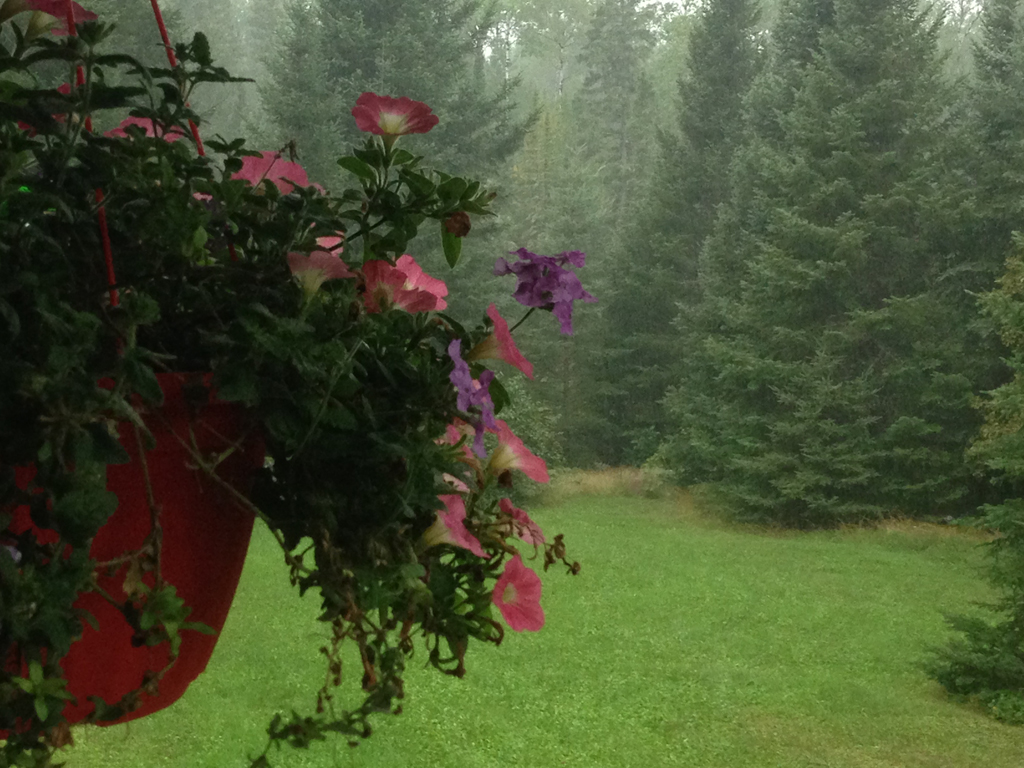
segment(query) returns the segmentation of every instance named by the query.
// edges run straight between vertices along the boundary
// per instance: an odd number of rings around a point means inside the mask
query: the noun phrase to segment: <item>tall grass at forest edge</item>
[[[553,569],[544,578],[547,625],[537,634],[508,635],[501,648],[471,646],[465,680],[447,678],[414,662],[409,673],[404,715],[380,719],[372,739],[352,750],[342,740],[276,756],[281,768],[324,766],[439,768],[557,767],[600,768],[1019,768],[1024,765],[1024,729],[999,724],[969,705],[953,702],[918,668],[928,649],[948,638],[943,612],[963,612],[992,596],[981,575],[978,536],[941,526],[903,523],[868,530],[798,533],[734,527],[703,514],[692,501],[635,472],[610,471],[557,477],[545,503],[530,512],[550,534],[561,532],[584,569],[575,579]],[[323,678],[316,597],[297,600],[270,535],[257,528],[235,604],[209,668],[177,704],[144,720],[113,728],[76,728],[77,745],[66,754],[69,768],[164,766],[225,768],[246,765],[245,754],[262,748],[266,723],[281,706],[308,710]]]

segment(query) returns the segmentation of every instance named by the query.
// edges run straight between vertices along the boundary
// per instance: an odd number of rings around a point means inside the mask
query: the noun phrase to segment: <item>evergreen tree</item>
[[[704,6],[690,34],[685,75],[679,80],[678,131],[660,133],[660,165],[647,195],[649,202],[627,226],[626,263],[606,308],[612,354],[609,358],[606,410],[630,451],[622,458],[637,463],[651,455],[666,432],[661,402],[669,385],[683,375],[689,355],[687,341],[671,323],[680,307],[691,307],[698,301],[697,266],[700,249],[713,225],[717,207],[727,199],[729,166],[741,135],[742,102],[755,73],[758,55],[754,36],[757,20],[756,3],[751,0],[716,0]]]
[[[1000,534],[989,546],[990,579],[1002,595],[987,618],[959,616],[949,618],[950,626],[962,634],[946,647],[938,650],[929,667],[929,673],[953,694],[977,697],[997,719],[1024,725],[1024,497],[1024,433],[1021,426],[1024,420],[1024,240],[1018,236],[1015,254],[1008,259],[1006,271],[995,289],[982,299],[987,313],[1009,350],[1008,361],[1016,376],[993,392],[983,401],[985,423],[974,449],[975,455],[1003,481],[1012,496],[999,504],[986,506],[982,524]]]
[[[951,198],[947,225],[968,266],[958,278],[974,291],[1004,265],[996,288],[982,296],[989,330],[1004,342],[1006,362],[1012,371],[998,386],[988,385],[981,405],[985,422],[972,452],[995,477],[1003,497],[984,507],[983,525],[1001,534],[990,546],[991,564],[990,580],[1002,595],[988,617],[954,617],[949,622],[961,635],[936,655],[929,672],[952,693],[978,697],[998,719],[1024,724],[1024,497],[1024,471],[1021,426],[1024,421],[1024,242],[1013,230],[1021,230],[1024,219],[1024,175],[1018,170],[1024,160],[1024,111],[1018,95],[1024,84],[1024,4],[1016,0],[991,0],[985,4],[981,20],[982,34],[974,50],[976,83],[968,101],[973,108],[961,134],[971,151],[960,196]]]
[[[836,0],[832,3],[798,0],[783,12],[775,39],[776,58],[751,97],[753,139],[745,150],[734,180],[734,195],[704,253],[701,278],[705,296],[699,320],[706,335],[698,379],[705,387],[690,404],[685,390],[673,396],[684,429],[696,427],[696,464],[718,468],[721,487],[744,515],[799,525],[824,524],[894,512],[925,514],[957,509],[971,482],[962,454],[974,422],[969,406],[971,387],[962,365],[963,335],[946,320],[946,308],[933,289],[943,265],[931,247],[924,226],[933,195],[928,165],[944,128],[940,62],[935,54],[937,29],[910,0]]]

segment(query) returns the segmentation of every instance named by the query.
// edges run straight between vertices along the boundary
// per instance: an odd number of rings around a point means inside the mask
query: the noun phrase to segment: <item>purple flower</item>
[[[454,364],[453,370],[449,377],[451,383],[457,388],[457,408],[468,416],[470,407],[476,406],[480,407],[480,419],[469,417],[468,422],[473,425],[475,431],[473,449],[477,456],[481,458],[487,457],[484,442],[484,434],[487,428],[497,432],[497,424],[492,400],[489,394],[489,387],[495,375],[489,370],[482,373],[479,380],[474,380],[467,363],[461,356],[461,340],[455,339],[449,344],[448,353]]]
[[[513,297],[523,306],[550,309],[560,323],[562,334],[572,335],[572,309],[574,300],[597,302],[596,298],[584,290],[577,275],[565,266],[584,267],[585,255],[582,251],[567,251],[554,256],[541,256],[521,248],[510,253],[518,256],[521,261],[511,264],[503,258],[499,258],[494,269],[494,275],[516,274],[518,282]]]

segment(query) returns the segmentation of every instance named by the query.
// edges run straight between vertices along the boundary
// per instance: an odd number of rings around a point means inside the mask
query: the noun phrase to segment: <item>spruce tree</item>
[[[673,400],[682,423],[681,442],[694,427],[696,463],[709,469],[742,515],[799,525],[827,524],[900,511],[909,514],[939,513],[959,505],[970,479],[962,455],[974,419],[969,410],[970,380],[963,375],[959,354],[962,336],[944,320],[944,308],[932,292],[941,265],[923,230],[932,193],[928,165],[942,131],[943,102],[935,27],[910,0],[836,0],[832,3],[797,0],[784,11],[775,39],[776,57],[751,94],[751,140],[737,165],[732,198],[703,254],[701,281],[705,294],[698,320],[706,336],[698,363],[703,392],[678,391]]]
[[[717,0],[702,7],[689,37],[685,73],[678,83],[679,101],[676,111],[678,130],[660,132],[654,183],[647,192],[648,205],[627,223],[626,264],[605,309],[612,352],[609,358],[606,410],[628,449],[622,458],[639,463],[652,454],[667,430],[661,402],[669,386],[685,373],[689,352],[687,340],[672,323],[680,308],[692,307],[698,300],[697,265],[701,245],[712,229],[717,207],[727,199],[727,181],[733,154],[741,136],[742,102],[755,73],[758,57],[754,34],[757,22],[756,3],[751,0]]]

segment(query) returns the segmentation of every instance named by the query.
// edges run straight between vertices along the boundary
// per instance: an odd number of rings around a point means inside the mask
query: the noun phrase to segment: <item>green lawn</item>
[[[539,634],[511,635],[501,648],[470,647],[467,678],[461,681],[417,668],[409,675],[404,715],[379,721],[374,738],[354,750],[336,742],[304,752],[282,752],[276,766],[384,766],[418,768],[558,768],[746,768],[1020,768],[1024,763],[1024,730],[999,724],[970,708],[951,702],[917,668],[928,646],[946,637],[941,612],[969,610],[971,601],[988,598],[974,542],[936,528],[777,535],[704,522],[681,502],[581,497],[530,512],[549,532],[562,532],[585,570],[575,579],[554,571],[545,576],[546,627]],[[110,729],[76,729],[77,746],[67,753],[68,768],[242,766],[246,752],[261,749],[265,725],[278,706],[310,706],[312,693],[322,679],[315,600],[298,601],[268,535],[261,529],[256,535],[236,602],[210,666],[179,703],[145,720]]]

